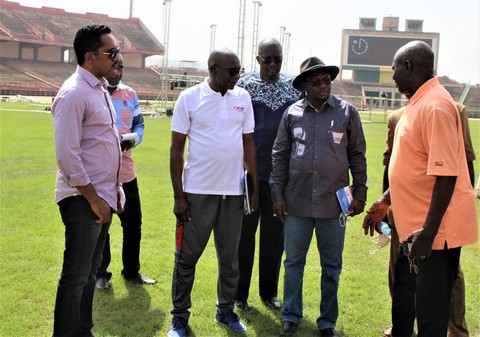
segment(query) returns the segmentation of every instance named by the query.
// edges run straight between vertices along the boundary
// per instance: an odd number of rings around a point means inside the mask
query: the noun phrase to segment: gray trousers
[[[176,236],[176,246],[173,277],[172,282],[172,300],[174,308],[170,313],[176,317],[180,317],[188,320],[190,315],[191,301],[191,291],[193,286],[196,265],[208,242],[210,235],[213,229],[218,263],[217,298],[217,305],[219,313],[225,313],[233,309],[235,295],[239,278],[238,251],[243,215],[243,196],[202,195],[196,194],[187,194],[187,199],[190,205],[191,221],[181,222],[177,221]]]

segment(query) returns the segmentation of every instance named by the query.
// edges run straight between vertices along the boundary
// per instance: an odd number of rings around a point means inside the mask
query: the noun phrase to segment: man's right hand
[[[92,209],[97,216],[98,218],[95,222],[98,224],[102,224],[107,222],[110,221],[111,215],[111,209],[107,202],[101,198],[97,198],[94,202],[90,203],[90,205]]]
[[[284,216],[288,214],[288,213],[285,202],[284,200],[278,200],[273,203],[273,208],[274,212],[273,216],[280,220],[283,224],[284,222]]]
[[[183,221],[189,221],[191,220],[190,207],[186,198],[184,197],[180,197],[182,198],[175,198],[174,207],[173,211],[177,219]]]

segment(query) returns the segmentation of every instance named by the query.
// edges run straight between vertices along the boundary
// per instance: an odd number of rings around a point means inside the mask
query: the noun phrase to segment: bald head
[[[399,61],[404,62],[410,62],[412,66],[412,72],[420,76],[422,76],[427,80],[434,76],[434,55],[433,51],[430,46],[426,43],[422,41],[412,41],[401,47],[395,54],[394,59],[398,58]]]
[[[283,58],[282,47],[279,41],[274,38],[270,37],[262,40],[261,41],[258,46],[258,51],[256,59],[259,65],[260,69],[259,73],[261,80],[270,83],[275,83],[279,78],[279,74],[281,69]]]
[[[214,49],[210,54],[208,59],[208,63],[209,69],[213,64],[217,64],[220,63],[226,58],[234,58],[238,59],[237,55],[231,50],[227,48],[222,48],[220,49]]]
[[[241,67],[238,56],[232,51],[226,48],[212,50],[208,60],[210,82],[209,80],[209,85],[214,91],[219,92],[224,95],[228,89],[233,89],[240,76]]]
[[[280,52],[282,51],[282,47],[279,41],[276,39],[272,37],[270,37],[261,40],[258,45],[258,55],[262,55],[262,54],[265,50],[266,49],[275,48],[279,50]]]

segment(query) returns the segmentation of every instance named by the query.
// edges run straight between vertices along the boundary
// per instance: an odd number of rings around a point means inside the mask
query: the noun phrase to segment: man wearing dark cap
[[[301,64],[300,73],[293,81],[294,88],[305,91],[306,97],[287,108],[282,118],[272,152],[272,163],[273,167],[270,179],[275,216],[284,223],[285,239],[284,244],[286,253],[284,283],[284,306],[280,336],[293,336],[303,317],[302,286],[306,257],[314,229],[316,234],[317,244],[322,269],[320,315],[317,320],[320,336],[336,336],[335,327],[338,316],[338,306],[337,293],[342,264],[346,216],[354,216],[363,212],[365,204],[367,191],[366,159],[365,157],[366,145],[359,115],[353,105],[331,94],[331,84],[340,71],[337,66],[327,66],[318,58],[310,57]],[[336,195],[336,191],[350,185],[352,186],[353,199],[347,212],[343,214]],[[353,179],[352,185],[349,180],[349,171]]]

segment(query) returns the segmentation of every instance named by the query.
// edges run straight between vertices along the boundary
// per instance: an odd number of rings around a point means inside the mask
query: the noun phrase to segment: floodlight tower
[[[215,24],[211,24],[210,27],[210,54],[215,47],[216,28],[218,26]]]
[[[283,64],[284,68],[284,72],[288,74],[288,63],[290,51],[290,43],[291,33],[285,33],[285,44],[284,48],[285,52],[283,59],[284,60]]]
[[[280,26],[279,25],[280,31],[279,41],[283,48],[284,44],[285,34],[286,27],[284,26]]]
[[[169,46],[170,24],[170,11],[171,11],[170,7],[172,0],[163,0],[163,11],[164,33],[164,54],[162,62],[162,71],[161,88],[163,104],[164,110],[166,111],[167,92],[169,83],[168,78],[168,58]]]
[[[240,60],[240,64],[244,66],[244,55],[245,25],[245,8],[246,0],[240,0],[239,21],[238,32],[237,53],[238,56]]]
[[[132,18],[133,16],[133,10],[134,4],[134,0],[130,0],[129,16],[129,18]]]
[[[257,62],[255,62],[257,50],[258,31],[259,13],[259,9],[262,5],[261,1],[253,1],[254,7],[254,13],[253,34],[252,52],[251,67],[251,72],[253,72],[256,70]]]

